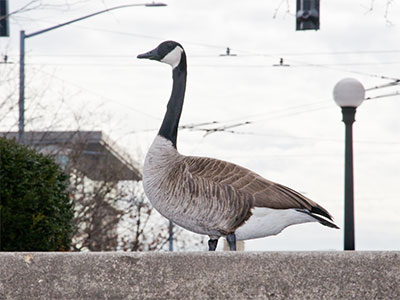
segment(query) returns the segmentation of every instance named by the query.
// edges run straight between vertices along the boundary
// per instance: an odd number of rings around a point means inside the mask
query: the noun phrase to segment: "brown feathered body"
[[[183,156],[173,146],[171,142],[161,136],[157,136],[147,154],[144,167],[144,188],[147,195],[154,206],[162,215],[188,230],[215,238],[236,232],[237,240],[262,237],[278,233],[290,225],[307,222],[318,221],[325,225],[332,227],[337,226],[325,219],[331,219],[330,214],[323,208],[314,202],[300,194],[282,185],[274,183],[247,169],[225,161],[204,157]],[[321,214],[324,218],[314,215]]]

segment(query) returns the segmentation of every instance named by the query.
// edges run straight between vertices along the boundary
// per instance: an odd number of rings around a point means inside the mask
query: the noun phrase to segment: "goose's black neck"
[[[187,70],[186,57],[185,52],[182,52],[181,57],[180,64],[173,69],[173,86],[171,96],[167,106],[167,111],[164,117],[161,127],[158,134],[171,141],[174,147],[177,148],[177,135],[178,127],[183,105],[186,85]]]

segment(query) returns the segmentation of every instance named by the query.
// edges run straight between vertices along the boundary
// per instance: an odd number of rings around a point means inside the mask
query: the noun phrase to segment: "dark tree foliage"
[[[22,146],[13,140],[8,140],[0,137],[0,251],[58,251],[69,250],[71,245],[71,237],[73,230],[73,211],[67,190],[68,186],[68,177],[53,160],[51,157],[43,155],[27,147]]]

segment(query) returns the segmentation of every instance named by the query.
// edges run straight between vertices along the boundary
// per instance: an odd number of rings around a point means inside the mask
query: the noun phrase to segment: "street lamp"
[[[342,120],[345,124],[345,195],[344,240],[344,250],[355,250],[354,235],[354,192],[353,169],[353,149],[352,126],[355,120],[356,108],[365,100],[365,90],[362,84],[358,80],[351,78],[346,78],[339,81],[335,86],[333,90],[333,96],[336,104],[342,108],[343,120]]]
[[[154,7],[167,6],[167,4],[155,2],[150,2],[152,3],[132,4],[124,5],[113,7],[90,14],[64,23],[60,24],[38,31],[26,35],[24,30],[20,31],[20,57],[19,96],[19,112],[18,135],[18,139],[19,143],[24,144],[24,129],[25,123],[24,119],[25,105],[25,39],[59,28],[94,16],[118,9],[137,6]]]

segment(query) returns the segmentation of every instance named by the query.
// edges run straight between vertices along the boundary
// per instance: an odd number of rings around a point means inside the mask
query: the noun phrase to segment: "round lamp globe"
[[[365,90],[362,84],[357,80],[353,78],[346,78],[339,81],[335,86],[333,90],[333,96],[335,101],[338,106],[343,107],[358,107],[364,101],[365,97]]]

